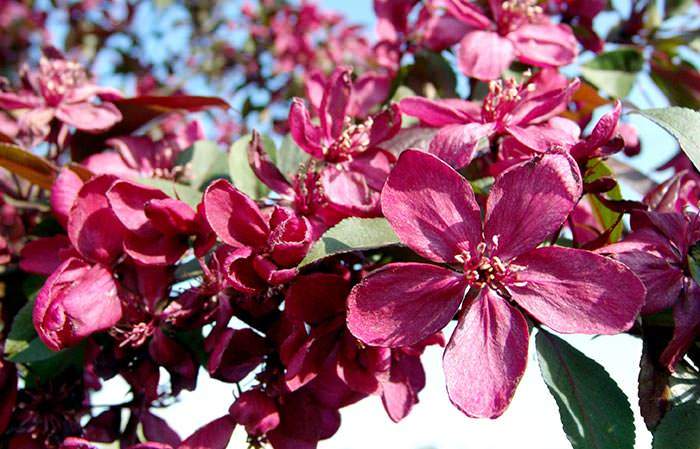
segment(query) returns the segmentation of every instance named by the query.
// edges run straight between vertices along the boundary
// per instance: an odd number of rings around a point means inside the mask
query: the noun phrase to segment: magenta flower
[[[66,257],[49,277],[37,296],[33,312],[33,322],[39,336],[49,349],[58,350],[76,343],[90,334],[110,328],[121,318],[122,311],[117,284],[112,273],[112,266],[122,255],[125,230],[110,208],[105,194],[117,179],[107,174],[93,178],[79,189],[67,219],[67,233],[72,248],[63,248],[60,239],[51,240],[52,244],[44,247],[45,254],[56,262],[56,254],[50,253],[59,247],[59,258]],[[34,258],[40,257],[40,247],[34,247]],[[35,263],[38,269],[42,265]]]
[[[87,132],[98,132],[106,130],[123,118],[120,111],[108,101],[121,98],[121,94],[114,89],[99,87],[89,79],[84,69],[77,63],[63,59],[55,53],[51,58],[42,58],[38,70],[35,72],[25,69],[24,78],[25,89],[16,93],[0,92],[0,107],[9,110],[27,109],[20,117],[20,126],[33,134],[44,136],[48,133],[50,123],[54,118],[65,124]],[[94,105],[93,100],[99,98],[104,102]]]
[[[313,164],[299,170],[292,180],[288,180],[281,172],[270,158],[260,141],[260,135],[254,132],[248,153],[250,166],[260,181],[280,196],[281,203],[294,209],[296,214],[307,218],[311,226],[311,238],[314,242],[328,229],[349,215],[340,211],[331,205],[323,191],[319,174],[315,170]]]
[[[497,417],[505,410],[525,369],[528,346],[528,326],[524,313],[555,331],[565,333],[614,334],[630,328],[642,305],[645,289],[639,279],[621,263],[584,250],[538,245],[557,233],[581,195],[581,179],[575,163],[566,154],[544,154],[505,172],[496,181],[487,200],[483,228],[480,211],[469,183],[446,164],[432,155],[408,149],[401,155],[382,192],[382,209],[401,241],[423,257],[446,266],[422,263],[392,263],[370,274],[353,289],[348,299],[348,327],[355,336],[367,344],[392,347],[412,345],[439,331],[458,315],[458,324],[445,351],[443,362],[450,399],[464,413],[473,417]]]
[[[429,151],[454,167],[459,168],[468,164],[479,141],[485,138],[492,140],[502,136],[511,136],[527,148],[542,152],[548,151],[556,143],[561,146],[571,146],[576,141],[568,127],[553,119],[566,108],[567,101],[579,85],[578,80],[567,83],[566,78],[551,70],[543,70],[520,84],[513,79],[493,81],[489,84],[489,92],[482,104],[456,99],[431,100],[421,97],[407,97],[400,102],[401,113],[421,119],[425,124],[440,129],[430,143]]]
[[[700,220],[697,212],[680,213],[668,210],[640,213],[632,218],[633,232],[621,242],[602,247],[599,252],[610,255],[624,263],[637,274],[647,288],[646,301],[642,310],[642,314],[651,314],[672,308],[675,323],[673,337],[661,355],[661,363],[672,371],[677,363],[684,355],[697,335],[700,328],[700,287],[693,277],[689,266],[694,246],[700,239]]]
[[[145,265],[157,265],[164,266],[171,265],[179,260],[189,247],[188,237],[197,233],[195,211],[184,202],[171,198],[161,190],[147,187],[127,181],[116,181],[106,195],[112,210],[126,230],[124,241],[124,251],[136,262]]]
[[[326,84],[319,110],[320,127],[311,121],[310,113],[301,99],[294,99],[289,116],[289,123],[291,134],[297,144],[315,159],[325,162],[321,172],[321,181],[328,198],[335,207],[342,211],[355,215],[378,215],[379,192],[391,168],[394,158],[392,154],[379,148],[380,144],[397,134],[401,125],[400,113],[395,105],[367,119],[363,123],[354,124],[350,112],[357,108],[353,102],[353,92],[350,69],[338,67]]]
[[[224,180],[218,180],[208,187],[203,197],[204,215],[211,228],[225,245],[219,249],[224,253],[224,263],[227,279],[231,287],[244,293],[256,293],[268,285],[277,285],[290,281],[297,273],[296,267],[306,254],[311,242],[310,226],[306,218],[297,216],[290,210],[280,207],[275,207],[271,214],[264,215],[255,202]]]
[[[564,24],[555,24],[544,13],[537,0],[489,0],[491,14],[489,18],[476,4],[467,0],[447,0],[447,10],[456,18],[473,28],[461,40],[458,56],[459,67],[465,75],[482,80],[492,80],[500,77],[502,73],[514,60],[537,67],[558,67],[572,63],[578,55],[578,46],[577,41],[570,27]]]

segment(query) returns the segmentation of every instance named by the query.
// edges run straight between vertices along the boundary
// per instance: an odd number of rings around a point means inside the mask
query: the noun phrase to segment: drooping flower
[[[539,245],[557,232],[581,195],[580,175],[574,161],[566,154],[543,154],[502,174],[496,181],[487,200],[483,228],[480,211],[469,183],[446,164],[431,154],[408,149],[400,157],[382,193],[382,209],[400,240],[424,258],[450,267],[424,263],[392,263],[371,273],[353,289],[348,299],[348,327],[355,336],[367,344],[392,347],[412,345],[442,329],[455,315],[459,316],[457,327],[445,351],[443,362],[450,399],[465,414],[475,417],[497,417],[505,410],[525,369],[528,345],[528,325],[523,312],[544,325],[563,333],[615,334],[630,327],[642,305],[645,290],[640,280],[621,263],[585,250]]]
[[[481,139],[511,136],[519,143],[527,148],[542,152],[548,151],[555,143],[560,146],[571,146],[577,141],[578,129],[575,123],[554,116],[564,110],[569,97],[579,86],[577,79],[568,84],[565,78],[553,71],[543,70],[520,83],[513,79],[492,81],[489,85],[489,92],[482,104],[456,99],[430,100],[420,97],[409,97],[402,100],[399,105],[402,113],[418,118],[427,125],[440,129],[431,141],[429,151],[456,168],[463,167],[471,161],[475,149]]]
[[[624,263],[637,274],[646,287],[647,292],[642,314],[651,314],[669,309],[673,309],[674,329],[673,337],[659,357],[662,364],[672,372],[700,331],[700,286],[692,275],[691,265],[696,263],[696,246],[700,239],[700,217],[697,211],[676,212],[674,202],[669,202],[659,209],[646,212],[635,212],[632,221],[633,232],[622,241],[602,248],[598,252],[610,255]]]
[[[369,216],[378,214],[379,193],[394,160],[392,154],[380,148],[381,143],[396,135],[401,125],[401,118],[397,106],[393,105],[387,109],[366,119],[363,123],[355,124],[350,114],[354,108],[351,74],[349,69],[341,67],[335,70],[325,86],[318,113],[321,126],[313,124],[309,111],[301,99],[295,98],[290,111],[289,124],[292,137],[299,146],[314,158],[325,163],[321,170],[321,181],[327,196],[333,205],[340,210],[354,215]]]
[[[492,80],[500,77],[503,71],[508,68],[513,61],[517,61],[538,67],[559,67],[573,62],[578,54],[578,44],[570,26],[563,24],[554,24],[544,12],[537,0],[489,0],[490,17],[486,15],[479,7],[469,0],[447,0],[447,9],[456,18],[473,28],[465,34],[461,41],[458,56],[459,67],[465,75],[482,80]]]
[[[244,293],[256,293],[268,285],[275,285],[287,282],[296,275],[296,267],[306,254],[311,242],[311,230],[307,219],[298,216],[288,209],[276,206],[270,214],[265,215],[251,199],[235,188],[227,180],[220,180],[210,184],[203,197],[204,215],[211,228],[225,245],[219,249],[224,253],[224,262],[228,283],[235,289]]]

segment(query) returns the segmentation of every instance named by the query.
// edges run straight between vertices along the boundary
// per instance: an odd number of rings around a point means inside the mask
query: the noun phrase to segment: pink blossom
[[[25,88],[16,93],[0,92],[0,107],[9,110],[27,109],[20,117],[20,126],[29,133],[43,137],[48,133],[50,123],[54,119],[83,131],[96,133],[107,129],[122,119],[121,113],[110,101],[121,97],[120,93],[113,89],[100,87],[90,81],[84,69],[77,63],[63,59],[56,53],[49,58],[42,58],[36,72],[26,69],[23,76]],[[96,97],[104,101],[99,104],[92,103]]]
[[[306,254],[311,242],[310,226],[306,218],[297,216],[288,209],[276,207],[266,216],[251,199],[224,180],[218,180],[208,187],[203,198],[204,210],[203,214],[211,228],[225,245],[219,248],[226,272],[227,280],[231,287],[244,293],[254,293],[269,285],[277,285],[287,282],[296,275],[296,267]]]
[[[461,71],[468,76],[483,80],[498,79],[514,60],[538,67],[559,67],[573,62],[578,54],[578,46],[575,36],[568,25],[552,23],[536,0],[511,0],[505,1],[493,0],[489,1],[490,16],[486,15],[478,6],[467,0],[447,0],[447,9],[455,18],[472,27],[461,40],[458,56],[458,61]]]
[[[290,110],[289,123],[291,134],[297,144],[314,158],[325,163],[321,171],[321,181],[327,196],[333,205],[339,210],[350,214],[362,216],[372,216],[378,213],[379,192],[394,160],[393,155],[378,146],[395,135],[401,127],[400,113],[395,105],[371,117],[359,124],[354,124],[349,112],[352,104],[353,92],[350,69],[338,67],[326,84],[319,111],[320,126],[313,123],[309,112],[301,99],[295,99]]]
[[[402,100],[399,105],[402,113],[419,118],[423,123],[440,129],[431,141],[429,151],[454,167],[459,168],[469,164],[480,139],[493,141],[500,136],[511,136],[524,147],[541,152],[548,151],[555,143],[559,146],[574,145],[579,129],[571,122],[562,123],[560,119],[554,120],[556,115],[564,110],[569,97],[578,87],[578,80],[567,84],[566,79],[552,71],[544,70],[520,83],[512,79],[492,81],[489,86],[489,92],[482,104],[456,99],[430,100],[420,97],[409,97]]]
[[[449,395],[453,403],[467,415],[475,417],[497,417],[505,410],[525,369],[528,343],[528,326],[523,310],[535,320],[561,333],[613,334],[629,329],[642,305],[645,289],[637,277],[622,264],[588,251],[552,246],[537,246],[557,232],[581,195],[580,175],[574,162],[565,154],[544,154],[504,172],[496,181],[487,200],[483,229],[480,210],[469,183],[446,164],[430,154],[409,150],[402,154],[382,193],[382,210],[403,243],[425,258],[451,267],[422,263],[392,263],[372,273],[353,289],[348,300],[348,327],[355,336],[367,344],[392,347],[412,345],[440,330],[458,314],[458,325],[446,349],[443,361]]]

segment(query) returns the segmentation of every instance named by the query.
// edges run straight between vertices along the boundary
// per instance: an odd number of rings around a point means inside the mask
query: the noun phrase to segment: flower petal
[[[472,251],[481,240],[481,222],[480,211],[469,183],[448,165],[432,155],[414,150],[407,150],[402,153],[394,169],[389,176],[382,192],[381,201],[383,212],[402,242],[422,256],[438,262],[453,262],[455,257],[466,251]]]
[[[75,344],[92,333],[107,329],[114,325],[121,317],[121,305],[117,293],[117,286],[110,272],[101,265],[91,266],[78,258],[70,258],[61,264],[48,279],[38,294],[33,312],[33,321],[40,338],[51,350],[59,350]]]
[[[546,154],[514,167],[502,174],[494,183],[487,201],[484,230],[486,242],[494,244],[495,249],[493,254],[507,260],[534,248],[552,234],[562,225],[573,208],[581,193],[580,174],[576,165],[569,156],[561,154]]]
[[[508,34],[508,39],[512,42],[518,58],[521,62],[540,67],[557,67],[569,64],[574,61],[578,54],[578,43],[570,27],[563,24],[543,23],[545,24],[527,24]]]
[[[528,325],[522,314],[491,290],[487,288],[482,290],[477,298],[460,319],[445,351],[443,361],[448,394],[452,403],[468,416],[479,418],[496,418],[505,411],[525,370],[528,350]]]
[[[422,97],[406,97],[399,102],[399,106],[402,113],[419,119],[426,124],[435,127],[439,127],[456,124],[463,124],[480,120],[481,115],[481,111],[479,106],[472,102],[454,99],[442,99],[432,100]]]
[[[71,210],[67,224],[67,232],[72,244],[85,259],[109,265],[121,255],[124,236],[126,231],[122,224],[109,206],[106,193],[118,178],[110,175],[103,175],[92,178],[81,188]]]
[[[312,123],[308,109],[302,100],[298,98],[293,99],[288,119],[288,123],[292,137],[299,147],[309,154],[318,159],[323,159],[323,151],[321,142],[322,138],[322,133],[319,127]]]
[[[233,246],[242,246],[260,247],[266,243],[269,230],[267,223],[255,202],[234,187],[227,180],[218,180],[210,185],[205,191],[203,200],[204,204],[204,214],[210,226],[223,242]]]
[[[673,337],[661,355],[661,362],[671,371],[673,371],[678,361],[682,358],[697,336],[700,331],[700,286],[691,279],[688,283],[688,294],[673,308],[674,328]]]
[[[52,211],[58,222],[65,228],[67,224],[69,214],[74,202],[83,183],[82,179],[71,169],[64,167],[60,171],[51,188],[50,203]]]
[[[454,316],[463,298],[467,284],[463,276],[446,268],[428,264],[416,263],[392,263],[368,275],[352,290],[348,299],[347,325],[352,334],[365,343],[376,346],[395,347],[415,344],[442,329]]]
[[[501,36],[496,32],[475,30],[467,33],[460,42],[458,53],[458,64],[459,68],[465,75],[482,80],[491,80],[499,78],[504,70],[509,67],[515,56],[515,51],[511,41]]]
[[[429,152],[437,156],[451,166],[457,169],[464,167],[470,163],[474,152],[480,140],[489,136],[494,132],[495,126],[493,123],[469,123],[465,125],[449,125],[440,129],[430,142]]]
[[[641,281],[623,264],[614,260],[585,250],[557,247],[544,247],[536,249],[516,258],[512,264],[523,268],[516,275],[516,280],[507,282],[507,287],[515,301],[539,321],[560,333],[617,334],[630,328],[643,305],[646,291]]]
[[[104,103],[100,105],[96,105],[86,102],[72,104],[61,104],[56,111],[56,117],[63,122],[80,130],[88,132],[100,132],[108,129],[122,120],[122,114],[112,103]]]

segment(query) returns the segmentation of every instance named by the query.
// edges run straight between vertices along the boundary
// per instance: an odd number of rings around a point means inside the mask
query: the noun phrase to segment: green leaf
[[[582,65],[581,71],[585,79],[595,85],[609,95],[618,98],[626,97],[632,89],[636,81],[637,76],[644,66],[644,58],[641,52],[633,48],[624,48],[600,54],[590,61]]]
[[[171,197],[182,201],[196,209],[202,198],[202,193],[195,189],[189,186],[164,179],[154,178],[140,178],[136,181],[146,186],[159,189]]]
[[[248,134],[235,141],[232,145],[229,152],[228,159],[229,174],[234,186],[255,200],[263,198],[269,193],[269,189],[258,179],[250,166],[248,156],[248,149],[252,136]],[[265,150],[273,161],[276,159],[276,151],[274,142],[269,137],[261,136],[261,140]]]
[[[314,245],[301,263],[300,267],[332,255],[360,250],[367,250],[400,243],[398,238],[385,218],[362,218],[352,217],[343,220],[335,226],[328,230]]]
[[[294,141],[290,135],[286,135],[282,140],[279,150],[277,151],[275,163],[281,173],[290,179],[296,174],[299,169],[299,166],[309,161],[310,155],[302,150]]]
[[[25,349],[20,352],[9,357],[10,360],[16,363],[21,363],[25,364],[35,362],[46,360],[60,353],[61,351],[57,352],[53,351],[47,347],[45,345],[37,336],[27,345]]]
[[[677,139],[681,148],[694,164],[696,168],[700,168],[700,113],[693,110],[681,107],[667,107],[669,108],[650,109],[633,111],[651,120],[663,128]]]
[[[5,355],[9,358],[23,351],[28,347],[30,342],[37,337],[37,335],[33,324],[32,315],[36,296],[43,284],[45,278],[38,276],[32,276],[25,279],[22,286],[23,293],[27,298],[27,302],[17,313],[14,318],[5,343]]]
[[[537,353],[542,376],[550,392],[557,403],[563,428],[571,444],[574,449],[633,449],[635,440],[634,418],[627,398],[601,365],[590,359],[563,340],[543,330],[539,330],[536,337]]]
[[[687,402],[671,409],[662,420],[658,427],[654,433],[652,449],[700,449],[700,404],[693,402]]]
[[[194,145],[181,153],[178,158],[178,165],[182,165],[189,164],[189,168],[191,173],[191,181],[190,185],[195,189],[203,190],[212,180],[220,178],[226,178],[228,175],[228,167],[227,156],[219,147],[217,143],[210,141],[201,140],[194,143]]]
[[[608,229],[616,223],[618,223],[610,236],[610,243],[620,241],[624,227],[623,223],[619,221],[620,213],[610,210],[600,201],[593,195],[585,195],[591,206],[596,217],[604,229]],[[584,182],[589,183],[606,176],[613,176],[614,172],[610,169],[606,163],[599,159],[589,160],[589,165],[586,170],[586,177]],[[622,200],[623,198],[619,185],[604,194],[609,198],[613,200]]]

